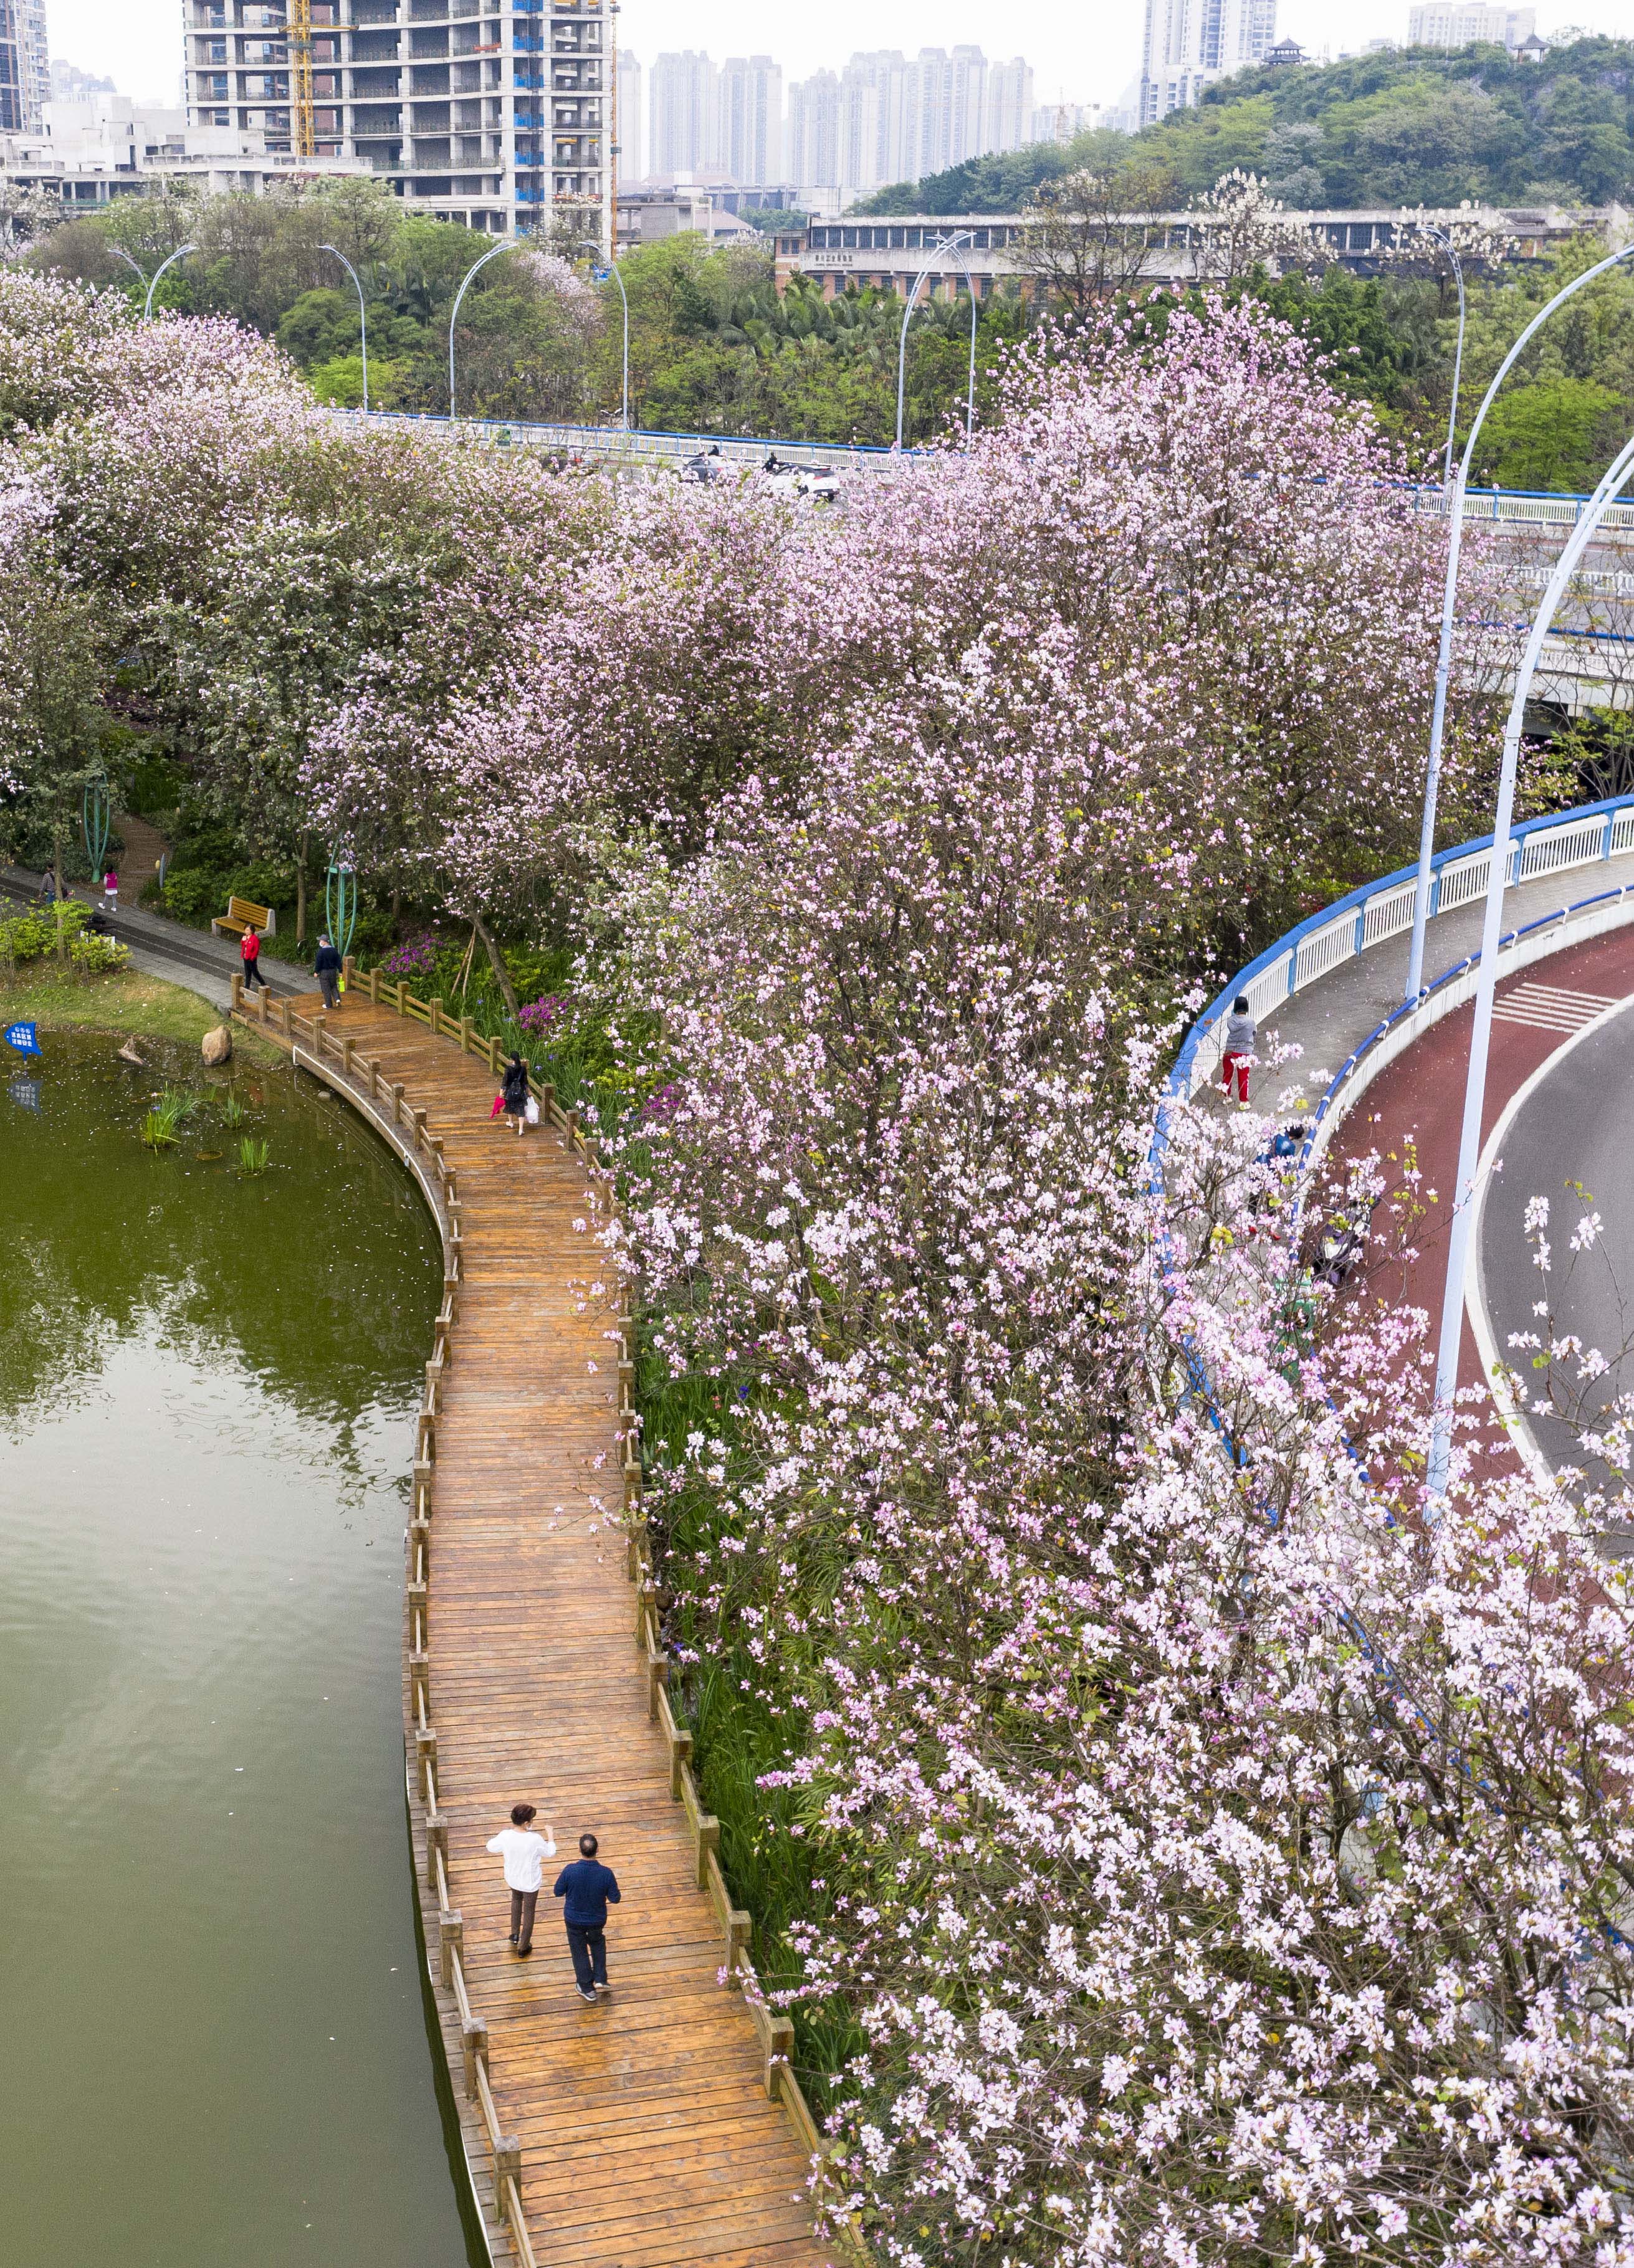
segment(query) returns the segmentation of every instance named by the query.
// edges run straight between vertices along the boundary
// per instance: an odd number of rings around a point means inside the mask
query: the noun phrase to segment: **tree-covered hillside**
[[[1104,165],[1135,150],[1170,169],[1180,202],[1239,166],[1268,178],[1272,192],[1291,206],[1446,205],[1470,201],[1598,205],[1634,197],[1634,42],[1595,36],[1552,51],[1539,63],[1519,63],[1498,47],[1481,46],[1451,55],[1424,48],[1373,55],[1321,67],[1255,69],[1210,89],[1198,107],[1179,112],[1130,140],[1100,131],[1069,145],[1045,145],[971,161],[924,180],[884,188],[862,210],[880,212],[963,213],[1018,210],[1040,183],[1082,165]]]

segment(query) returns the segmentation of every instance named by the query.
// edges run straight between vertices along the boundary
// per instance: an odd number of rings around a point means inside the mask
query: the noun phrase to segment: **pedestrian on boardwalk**
[[[504,1114],[507,1119],[514,1118],[519,1138],[524,1134],[527,1120],[527,1106],[530,1099],[528,1084],[529,1068],[527,1062],[519,1052],[513,1050],[503,1073],[502,1099]]]
[[[598,1838],[588,1831],[579,1837],[580,1859],[563,1868],[555,1885],[555,1896],[564,1899],[564,1923],[579,1997],[591,2004],[611,1991],[607,1979],[605,1931],[607,1904],[621,1903],[621,1893],[614,1873],[598,1860]]]
[[[258,932],[253,924],[247,927],[242,936],[240,947],[244,987],[247,993],[258,983],[265,989],[270,989],[259,968],[260,938]]]
[[[104,883],[104,899],[107,909],[111,911],[117,909],[119,881],[116,871],[110,867],[105,873]]]
[[[520,1958],[530,1957],[537,1897],[542,1887],[543,1860],[556,1854],[548,1822],[542,1837],[531,1827],[537,1814],[534,1806],[520,1801],[511,1808],[511,1824],[486,1845],[489,1852],[503,1855],[504,1880],[511,1892],[511,1921],[509,1942]]]
[[[1234,1077],[1239,1101],[1248,1103],[1251,1060],[1257,1039],[1257,1027],[1246,995],[1238,995],[1226,1020],[1221,1083],[1223,1091],[1229,1099]]]
[[[343,969],[342,956],[327,934],[320,934],[314,961],[314,970],[326,1011],[335,1011],[340,1004],[340,983]]]

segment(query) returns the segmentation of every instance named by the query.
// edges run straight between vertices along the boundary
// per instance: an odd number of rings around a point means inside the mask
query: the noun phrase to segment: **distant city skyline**
[[[1034,64],[1036,99],[1116,105],[1139,70],[1145,29],[1145,0],[1016,0],[1003,9],[981,0],[830,0],[823,9],[792,16],[769,32],[762,0],[623,0],[619,38],[647,64],[661,51],[706,50],[718,58],[775,51],[788,82],[838,67],[854,51],[980,44],[990,56],[1027,55]],[[47,0],[50,52],[94,76],[113,77],[121,90],[149,102],[173,106],[178,100],[181,42],[180,0]],[[1405,41],[1410,0],[1278,0],[1277,30],[1314,55],[1360,50],[1370,39]],[[1634,38],[1634,0],[1545,0],[1538,8],[1538,30],[1546,39],[1561,22]]]

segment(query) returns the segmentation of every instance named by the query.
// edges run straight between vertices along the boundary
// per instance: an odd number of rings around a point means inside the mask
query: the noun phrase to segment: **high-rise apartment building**
[[[648,164],[651,174],[661,178],[700,172],[712,165],[716,120],[716,69],[707,54],[689,50],[659,54],[652,69]]]
[[[644,175],[645,139],[644,109],[644,70],[632,51],[619,49],[616,65],[616,112],[615,137],[617,146],[616,173],[621,180],[637,180]]]
[[[982,153],[989,65],[980,47],[958,46],[950,53],[939,48],[924,48],[904,71],[902,144],[903,179],[923,179]]]
[[[1024,146],[1031,138],[1034,108],[1034,70],[1023,57],[1017,56],[1006,63],[993,63],[987,70],[986,109],[983,140],[984,152],[1006,152]]]
[[[903,108],[908,65],[901,50],[854,52],[842,77],[858,118],[857,134],[860,138],[863,116],[872,116],[874,139],[872,157],[859,156],[857,189],[869,189],[903,179]]]
[[[732,180],[744,187],[762,187],[782,180],[783,72],[769,55],[727,58],[718,77],[713,160]]]
[[[51,70],[44,0],[0,0],[0,130],[41,132],[43,105],[52,99]]]
[[[20,133],[23,129],[23,60],[19,23],[20,0],[0,0],[0,132]]]
[[[612,244],[615,178],[610,131],[615,15],[608,0],[311,0],[311,105],[302,102],[302,55],[290,44],[288,0],[186,0],[186,97],[188,123],[237,128],[258,150],[363,159],[410,205],[497,233],[531,228]]]
[[[1416,5],[1410,10],[1408,45],[1454,50],[1477,43],[1498,44],[1514,51],[1535,32],[1535,9],[1462,4],[1454,0],[1452,4]]]
[[[1206,85],[1262,59],[1275,40],[1276,0],[1147,0],[1138,123],[1148,124],[1174,110],[1196,104]]]
[[[790,181],[799,188],[841,187],[840,155],[842,103],[842,79],[832,70],[823,70],[790,85],[784,146],[786,168]]]

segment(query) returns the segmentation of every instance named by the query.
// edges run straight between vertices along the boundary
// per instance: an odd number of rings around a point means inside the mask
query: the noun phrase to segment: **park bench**
[[[249,927],[253,926],[264,936],[275,934],[276,917],[273,909],[232,895],[230,899],[226,915],[212,918],[212,932],[217,934],[242,937]]]

